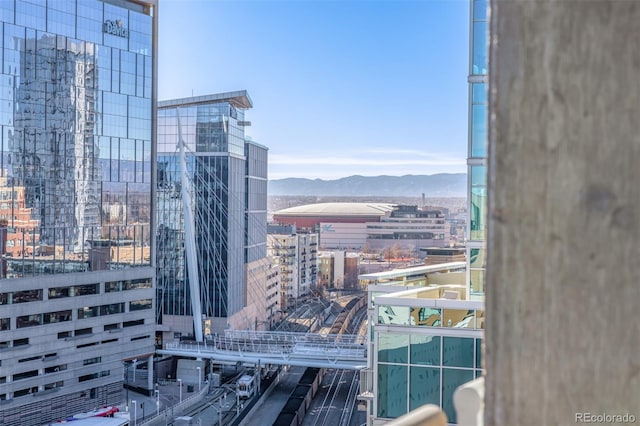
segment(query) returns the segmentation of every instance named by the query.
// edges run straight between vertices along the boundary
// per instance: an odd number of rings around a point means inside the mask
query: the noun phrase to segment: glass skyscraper
[[[159,102],[158,135],[159,141],[157,194],[158,200],[157,266],[158,282],[158,321],[167,329],[183,335],[192,334],[193,323],[185,318],[193,315],[188,276],[188,261],[185,248],[185,231],[181,191],[185,183],[181,181],[178,142],[178,119],[184,143],[188,177],[187,190],[191,192],[199,280],[198,287],[202,314],[211,328],[220,330],[226,328],[231,317],[248,305],[248,281],[246,264],[264,259],[266,252],[266,148],[246,140],[244,129],[249,123],[244,120],[245,111],[253,106],[246,91],[235,92]]]
[[[487,0],[471,0],[470,23],[470,67],[468,80],[469,84],[469,134],[468,157],[468,201],[469,221],[467,239],[467,246],[468,278],[471,296],[484,296],[484,280],[486,256],[485,252],[487,201],[487,153],[488,137],[487,133],[488,115],[487,85],[488,81],[488,50],[487,39],[488,35]]]
[[[148,358],[154,347],[152,240],[153,141],[155,92],[156,0],[4,0],[0,2],[0,192],[0,321],[2,325],[0,379],[0,423],[7,425],[39,424],[99,405],[121,402],[123,358]]]

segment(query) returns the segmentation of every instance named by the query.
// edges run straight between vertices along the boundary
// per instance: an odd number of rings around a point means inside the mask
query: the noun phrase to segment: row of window
[[[380,305],[378,309],[378,324],[404,325],[434,327],[444,327],[474,329],[484,329],[484,310],[462,309],[448,309],[425,307],[414,307],[402,306]]]
[[[45,391],[52,390],[64,386],[64,381],[57,381],[51,383],[45,384],[41,390],[36,386],[23,389],[17,390],[13,393],[13,397],[15,398],[37,393],[41,391]],[[108,370],[105,370],[98,372],[81,376],[76,380],[80,383],[96,379],[98,378],[110,376],[111,372]],[[0,400],[7,400],[7,394],[0,394]],[[33,371],[37,373],[37,369]],[[26,377],[20,377],[23,378],[28,378]]]
[[[75,286],[57,287],[48,289],[48,299],[55,299],[69,297],[99,294],[99,284],[88,284]],[[43,290],[41,289],[0,293],[0,305],[21,303],[39,301],[43,301]],[[148,289],[152,288],[152,281],[148,278],[143,279],[129,280],[110,282],[105,282],[105,293],[142,289]]]

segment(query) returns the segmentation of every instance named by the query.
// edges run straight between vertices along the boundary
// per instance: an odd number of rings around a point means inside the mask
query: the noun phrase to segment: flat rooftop
[[[386,271],[359,275],[357,279],[361,280],[380,281],[390,280],[397,278],[422,275],[426,274],[466,268],[466,262],[449,262],[447,263],[443,263],[431,265],[424,265],[415,267],[400,269],[395,269],[390,271]]]

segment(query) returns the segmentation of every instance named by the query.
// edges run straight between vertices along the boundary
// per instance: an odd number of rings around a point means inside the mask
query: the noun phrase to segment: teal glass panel
[[[470,192],[471,198],[471,212],[470,210],[471,221],[470,226],[471,232],[470,236],[472,240],[485,240],[486,213],[487,199],[486,176],[486,166],[471,166],[471,188]]]
[[[449,423],[457,424],[457,418],[453,402],[453,394],[458,387],[463,384],[473,380],[474,378],[474,370],[464,370],[443,368],[442,373],[442,408],[446,415]]]
[[[476,352],[475,356],[476,366],[478,369],[482,368],[482,339],[476,339]]]
[[[409,334],[389,333],[380,333],[378,343],[378,362],[408,363]]]
[[[440,380],[440,368],[419,367],[411,366],[410,372],[409,410],[413,410],[425,404],[431,404],[440,405],[440,395],[441,391]]]
[[[410,356],[410,361],[412,364],[433,365],[440,365],[441,353],[441,336],[431,336],[411,335]]]
[[[473,34],[472,75],[485,75],[488,73],[487,60],[487,21],[481,21],[479,22],[474,22],[473,27]]]
[[[487,142],[488,138],[487,131],[487,104],[472,105],[471,130],[471,156],[475,158],[483,158],[487,157]]]
[[[457,367],[470,368],[474,368],[475,361],[474,342],[474,338],[451,337],[445,336],[443,339],[443,366]]]
[[[407,413],[408,371],[408,366],[379,364],[378,373],[378,417],[387,418],[395,418]]]

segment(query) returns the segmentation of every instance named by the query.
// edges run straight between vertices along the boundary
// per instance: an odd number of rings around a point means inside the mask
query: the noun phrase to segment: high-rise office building
[[[488,81],[488,40],[487,0],[471,0],[470,23],[470,65],[468,81],[469,85],[469,120],[468,165],[468,209],[469,213],[467,246],[468,280],[471,296],[483,296],[484,292],[486,223],[487,207],[487,155],[488,137],[487,133],[488,117],[487,85]]]
[[[157,261],[158,273],[158,319],[163,341],[194,334],[193,313],[200,310],[205,322],[204,329],[209,332],[221,331],[227,328],[254,328],[257,322],[265,321],[266,308],[262,309],[253,305],[257,299],[266,304],[264,280],[259,277],[266,272],[266,192],[267,148],[246,139],[244,129],[250,123],[244,119],[246,110],[253,106],[247,91],[233,92],[159,102],[158,119],[158,176],[157,185],[158,207]],[[183,188],[191,194],[197,267],[199,278],[196,300],[201,304],[198,310],[193,308],[189,283],[186,228],[181,192]],[[187,182],[182,181],[180,168],[179,129],[184,142]]]
[[[148,360],[150,370],[154,351],[154,269],[152,265],[153,172],[156,77],[157,0],[30,0],[3,0],[0,4],[0,128],[0,327],[0,423],[6,425],[41,424],[101,405],[118,403],[122,401],[123,363],[130,359]]]

